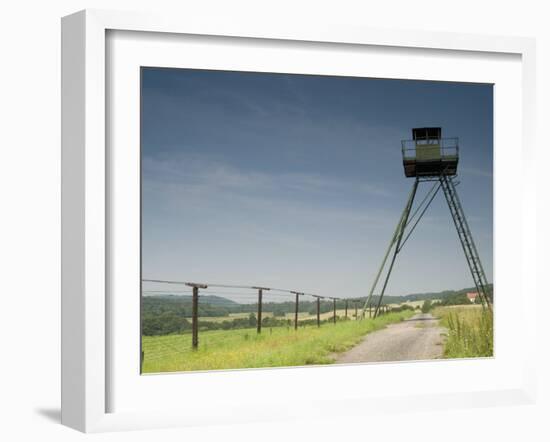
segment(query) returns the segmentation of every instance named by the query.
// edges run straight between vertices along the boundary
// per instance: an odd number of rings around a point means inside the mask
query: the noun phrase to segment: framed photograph
[[[141,336],[142,374],[172,372],[376,362],[493,356],[492,238],[493,234],[493,84],[173,68],[141,67]],[[448,137],[441,128],[451,128],[462,137]],[[475,209],[473,221],[466,216],[467,208]],[[435,123],[442,127],[406,127]]]
[[[534,267],[526,264],[528,251],[535,249],[534,180],[529,172],[534,160],[534,42],[530,39],[348,28],[205,22],[108,11],[85,11],[63,18],[62,351],[62,422],[85,432],[346,415],[363,415],[382,410],[392,413],[419,403],[434,409],[531,402],[534,396],[534,323],[527,317],[527,307],[535,302]],[[307,392],[289,402],[288,390]]]

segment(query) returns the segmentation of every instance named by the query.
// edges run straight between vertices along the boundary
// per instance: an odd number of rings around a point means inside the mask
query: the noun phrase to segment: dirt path
[[[438,325],[438,321],[430,314],[418,314],[400,323],[392,324],[381,330],[369,334],[357,345],[348,351],[337,356],[336,363],[374,362],[386,361],[394,361],[417,360],[434,359],[442,357],[444,337],[440,335],[446,330]]]

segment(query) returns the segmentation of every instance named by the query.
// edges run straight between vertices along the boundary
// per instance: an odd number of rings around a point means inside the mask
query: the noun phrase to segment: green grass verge
[[[382,328],[389,323],[398,322],[413,315],[412,310],[396,313],[390,313],[377,318],[357,321],[341,321],[334,324],[324,324],[319,328],[315,326],[301,327],[296,331],[291,327],[264,328],[259,336],[254,329],[208,331],[199,333],[199,349],[191,350],[191,334],[161,336],[144,336],[142,340],[144,354],[143,373],[250,368],[294,366],[329,364],[334,362],[333,354],[347,350],[355,345],[368,333]]]
[[[480,307],[482,306],[466,306],[464,307],[437,307],[433,311],[434,316],[439,317],[442,325],[448,329],[448,335],[445,343],[444,356],[446,358],[487,357],[493,356],[493,316],[491,312]]]

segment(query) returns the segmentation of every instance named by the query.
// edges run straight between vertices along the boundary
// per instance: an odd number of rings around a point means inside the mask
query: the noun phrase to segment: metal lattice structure
[[[458,138],[441,138],[441,128],[416,128],[412,130],[413,138],[409,140],[402,140],[402,151],[404,171],[406,177],[414,178],[414,183],[402,213],[372,285],[363,309],[363,317],[367,309],[370,309],[375,291],[378,286],[387,263],[391,256],[383,281],[376,305],[374,317],[378,315],[383,299],[397,256],[411,235],[440,189],[442,189],[448,206],[478,294],[484,308],[492,309],[492,301],[486,276],[456,189],[456,179],[459,157]],[[434,183],[414,212],[412,210],[419,184],[425,182]]]
[[[454,222],[469,268],[479,296],[483,304],[491,309],[491,301],[489,291],[489,286],[474,240],[470,230],[455,186],[454,177],[440,176],[440,184],[442,188]]]

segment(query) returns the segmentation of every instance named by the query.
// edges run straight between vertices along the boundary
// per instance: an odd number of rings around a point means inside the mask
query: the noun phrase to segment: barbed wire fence
[[[257,333],[261,334],[263,329],[283,326],[297,330],[301,327],[310,326],[320,327],[324,324],[335,324],[339,321],[362,320],[373,316],[374,308],[369,306],[365,311],[360,305],[365,299],[327,296],[296,290],[264,286],[227,284],[155,279],[142,279],[142,283],[152,285],[150,289],[142,289],[142,295],[153,298],[164,295],[190,295],[191,311],[184,314],[184,332],[190,332],[192,336],[191,343],[193,349],[199,348],[199,331],[224,330],[235,328],[255,328]],[[232,308],[220,302],[222,297],[238,306],[238,313],[231,313]],[[384,304],[378,314],[384,314],[391,311],[390,306]],[[169,288],[159,290],[159,286]],[[209,311],[207,307],[217,307]]]

